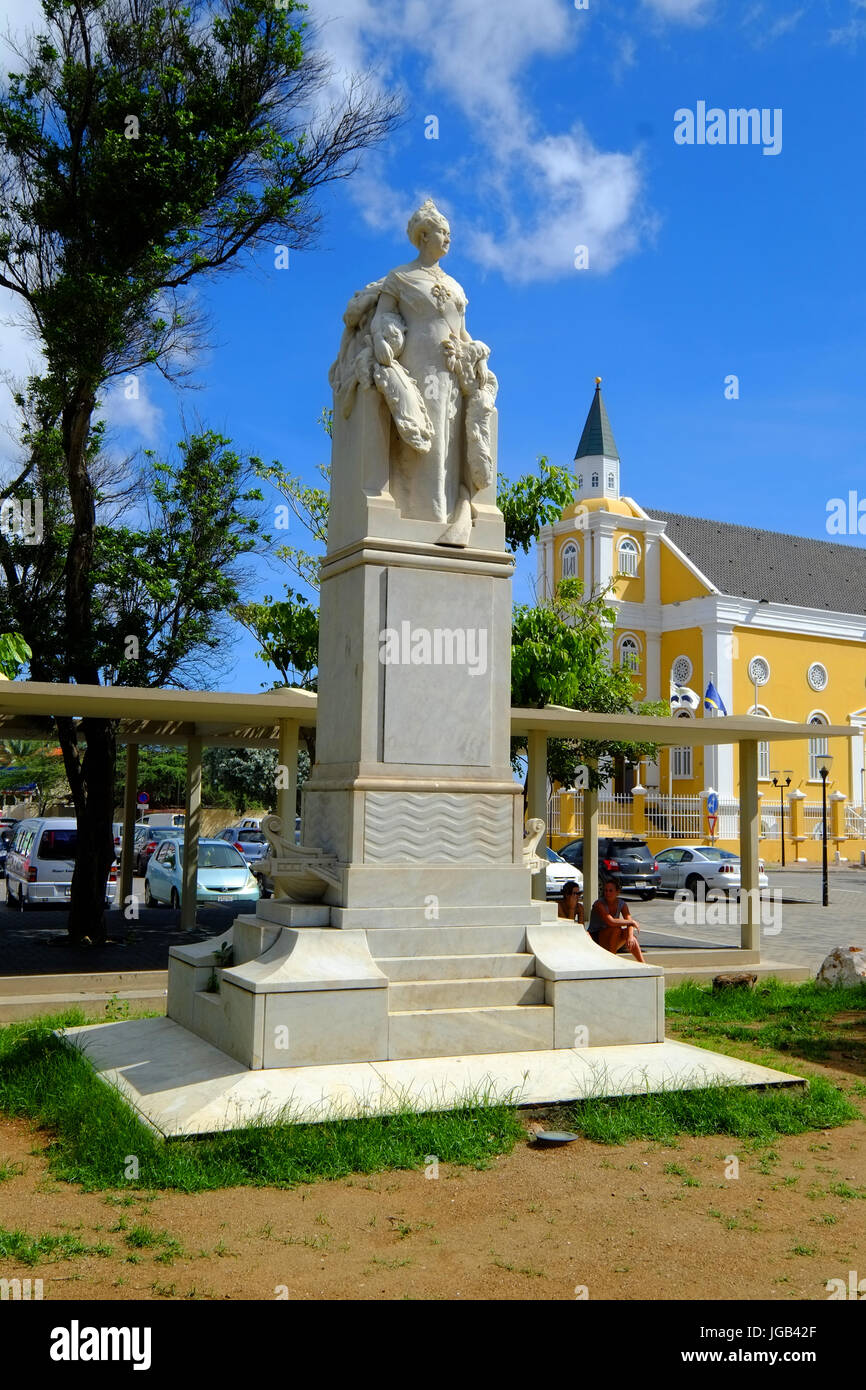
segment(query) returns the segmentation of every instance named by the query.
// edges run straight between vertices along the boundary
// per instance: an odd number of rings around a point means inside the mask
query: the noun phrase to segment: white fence
[[[823,836],[823,808],[821,802],[803,802],[804,826],[804,831],[807,837],[820,840]]]
[[[704,838],[702,810],[702,799],[699,795],[685,796],[674,796],[649,792],[646,797],[646,821],[648,834],[670,839],[700,840]]]

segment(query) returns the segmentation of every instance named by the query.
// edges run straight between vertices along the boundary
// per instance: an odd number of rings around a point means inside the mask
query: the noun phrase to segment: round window
[[[770,677],[770,666],[766,659],[757,655],[750,662],[748,668],[748,675],[751,682],[760,686],[766,685]]]
[[[810,665],[807,672],[807,680],[811,689],[815,691],[821,691],[827,686],[828,680],[828,674],[826,668],[820,663],[817,662]]]
[[[692,676],[693,670],[693,665],[691,661],[687,656],[681,655],[676,658],[672,665],[671,672],[672,679],[675,685],[686,685]]]

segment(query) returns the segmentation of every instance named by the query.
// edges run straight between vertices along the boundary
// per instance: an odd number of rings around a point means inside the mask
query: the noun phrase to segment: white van
[[[141,815],[135,824],[157,827],[175,827],[183,829],[185,825],[185,813],[179,812],[154,812]]]
[[[5,869],[7,905],[23,910],[29,906],[67,905],[70,897],[77,845],[77,824],[74,818],[40,818],[20,820],[7,856]],[[117,874],[116,864],[111,868],[106,886],[106,905],[111,905]]]

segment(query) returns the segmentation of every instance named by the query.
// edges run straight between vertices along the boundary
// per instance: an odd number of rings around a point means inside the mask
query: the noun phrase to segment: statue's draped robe
[[[392,296],[406,328],[405,341],[398,362],[417,384],[432,424],[432,442],[427,453],[419,453],[392,429],[391,491],[403,517],[447,522],[455,511],[460,485],[464,481],[466,441],[464,399],[457,378],[446,364],[443,344],[452,336],[461,337],[467,300],[458,282],[443,274],[441,281],[421,269],[400,267],[389,272],[382,285],[382,293]],[[449,291],[449,298],[438,301],[433,292],[441,287]]]

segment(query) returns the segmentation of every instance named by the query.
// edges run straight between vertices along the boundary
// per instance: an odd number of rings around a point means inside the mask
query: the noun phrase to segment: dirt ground
[[[242,1188],[192,1195],[87,1193],[54,1180],[41,1153],[46,1138],[24,1123],[0,1118],[0,1161],[24,1166],[0,1185],[0,1224],[32,1236],[70,1232],[87,1245],[109,1245],[110,1255],[86,1255],[30,1267],[0,1261],[0,1276],[42,1278],[44,1299],[501,1299],[827,1299],[826,1280],[866,1274],[866,1147],[863,1120],[833,1130],[780,1139],[769,1149],[752,1152],[725,1137],[681,1138],[675,1146],[637,1141],[617,1148],[581,1140],[556,1150],[532,1147],[529,1126],[545,1115],[526,1113],[527,1141],[483,1171],[440,1165],[437,1178],[418,1171],[361,1176],[288,1190]],[[813,1064],[798,1067],[802,1074],[825,1075],[851,1092],[852,1070]],[[129,1234],[141,1225],[162,1243],[140,1246]],[[726,1176],[734,1152],[739,1153],[739,1177]],[[866,1102],[851,1097],[866,1116]]]

